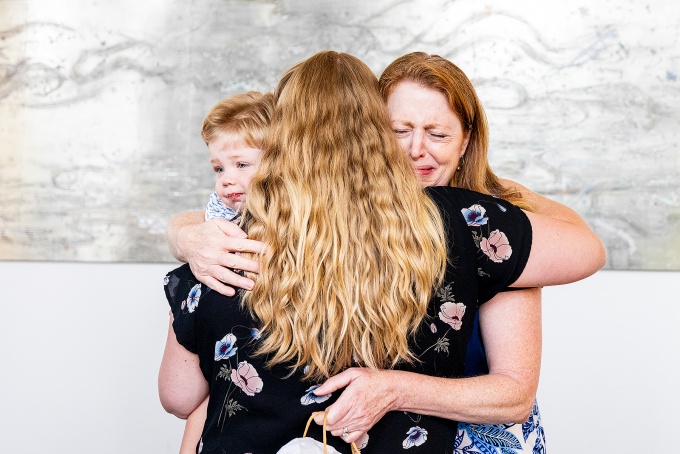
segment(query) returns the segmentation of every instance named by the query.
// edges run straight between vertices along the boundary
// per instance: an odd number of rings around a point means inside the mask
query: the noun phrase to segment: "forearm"
[[[188,262],[188,256],[191,250],[192,245],[187,242],[193,237],[186,232],[192,227],[204,222],[204,213],[200,211],[192,211],[179,214],[172,218],[168,224],[165,231],[166,241],[172,255],[179,261],[184,262]]]
[[[407,389],[397,391],[404,396],[403,410],[434,415],[465,422],[496,424],[500,423],[525,422],[532,408],[540,374],[542,329],[541,312],[541,291],[537,289],[526,289],[500,293],[480,307],[479,314],[480,331],[486,351],[486,357],[490,373],[486,375],[461,379],[433,379],[418,383],[419,376],[409,377],[413,382],[406,385]],[[421,386],[432,387],[421,391]]]
[[[503,179],[502,183],[505,187],[520,193],[523,199],[527,201],[531,207],[531,211],[543,215],[566,222],[581,226],[590,229],[585,220],[575,211],[567,206],[541,195],[531,190],[520,184],[513,181]]]
[[[179,454],[194,454],[196,451],[196,447],[200,440],[207,416],[207,410],[209,398],[206,398],[187,418]]]
[[[252,253],[259,254],[265,250],[265,245],[257,241],[249,240],[245,232],[237,225],[225,219],[217,218],[204,221],[202,212],[188,212],[178,215],[170,221],[166,229],[166,237],[169,248],[175,258],[183,262],[188,263],[196,279],[219,293],[230,296],[235,293],[234,287],[253,289],[254,281],[231,270],[231,269],[253,272],[258,272],[258,262],[240,253]]]
[[[408,372],[394,371],[393,384],[393,395],[398,396],[393,410],[410,412],[466,422],[475,423],[497,424],[514,422],[519,423],[525,422],[530,412],[535,396],[535,389],[526,385],[522,377],[514,376],[510,373],[499,373],[469,378],[455,379],[426,376]]]

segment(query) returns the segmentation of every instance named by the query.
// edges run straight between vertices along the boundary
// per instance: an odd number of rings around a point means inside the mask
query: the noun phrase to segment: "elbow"
[[[525,383],[525,386],[518,386],[517,393],[507,407],[507,412],[506,416],[508,417],[507,423],[523,424],[529,419],[534,407],[536,398],[537,382],[533,386],[529,386],[529,383]]]
[[[604,267],[607,261],[607,253],[606,248],[603,242],[598,238],[599,254],[598,270]]]
[[[606,265],[607,257],[606,249],[604,243],[594,233],[591,240],[591,241],[584,244],[585,248],[580,251],[580,259],[578,263],[580,270],[575,281],[581,280],[591,276],[601,269]]]
[[[158,397],[160,398],[161,404],[164,410],[172,415],[174,415],[181,419],[187,419],[191,413],[192,408],[188,408],[188,405],[180,399],[178,399],[169,393],[163,392],[163,390],[159,390]]]
[[[161,405],[165,411],[181,419],[187,419],[188,417],[202,401],[207,393],[192,389],[164,379],[165,377],[161,374],[159,377],[158,388],[159,398]]]
[[[607,259],[607,252],[604,244],[599,237],[595,236],[593,240],[593,244],[590,249],[591,253],[591,262],[590,275],[594,274],[605,266]]]
[[[526,422],[531,414],[533,409],[535,398],[534,396],[529,396],[516,401],[512,405],[507,407],[502,418],[504,423],[522,424]]]
[[[192,412],[194,408],[188,408],[191,406],[179,399],[175,399],[171,396],[165,395],[161,392],[159,395],[161,404],[163,408],[166,412],[171,414],[181,419],[187,419]]]
[[[507,421],[512,423],[521,424],[527,422],[532,412],[534,404],[535,398],[527,398],[517,405],[516,410],[511,421]]]

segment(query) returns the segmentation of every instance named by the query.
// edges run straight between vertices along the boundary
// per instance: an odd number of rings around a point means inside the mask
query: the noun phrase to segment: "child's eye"
[[[250,166],[250,164],[245,162],[238,162],[236,165],[236,166],[238,169],[242,169],[246,168]]]
[[[219,173],[218,174],[223,172],[223,168],[221,167],[214,167],[213,169],[215,173]]]

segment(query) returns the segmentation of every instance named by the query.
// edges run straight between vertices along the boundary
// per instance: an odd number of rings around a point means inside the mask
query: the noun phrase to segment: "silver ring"
[[[342,438],[347,438],[349,436],[348,427],[343,427],[342,434]]]

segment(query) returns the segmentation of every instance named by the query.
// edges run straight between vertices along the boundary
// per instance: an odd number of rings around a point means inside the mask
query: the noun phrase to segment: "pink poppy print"
[[[439,319],[445,323],[449,325],[455,330],[460,330],[462,323],[462,319],[465,313],[466,306],[462,303],[446,302],[440,306]]]
[[[231,376],[232,382],[248,395],[253,396],[261,391],[263,386],[263,382],[256,370],[252,365],[245,361],[240,362],[236,368],[232,369]]]
[[[495,263],[500,263],[511,257],[512,249],[506,235],[498,230],[495,230],[490,233],[489,238],[482,238],[480,245],[481,250]]]

